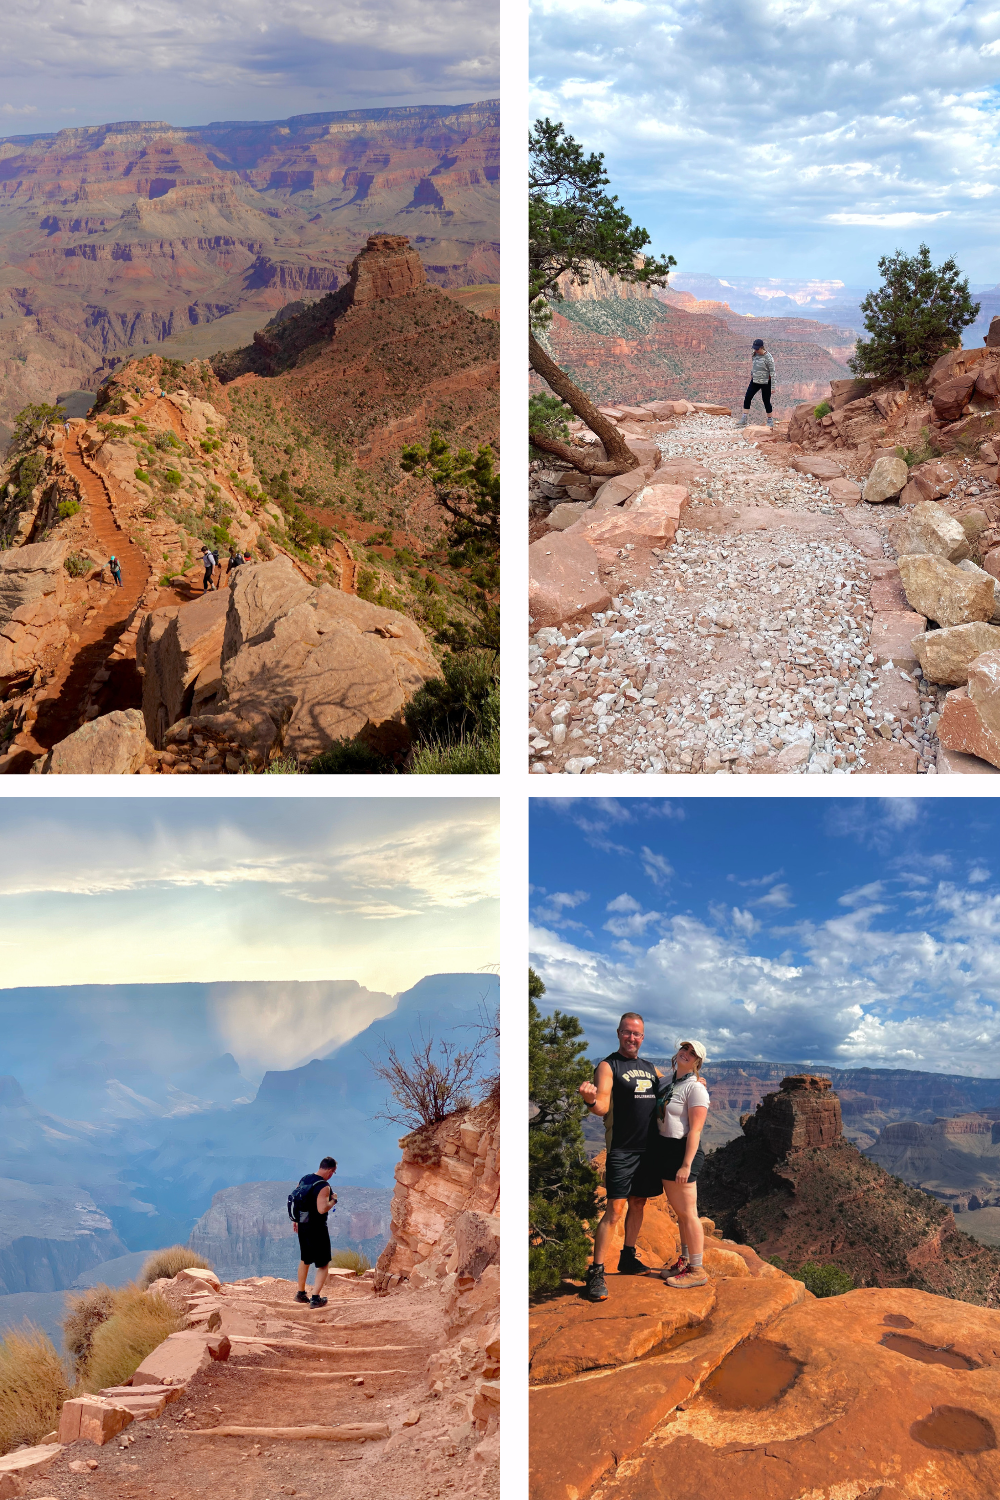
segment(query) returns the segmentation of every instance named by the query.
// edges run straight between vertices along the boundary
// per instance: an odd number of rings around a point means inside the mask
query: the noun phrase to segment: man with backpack
[[[294,1232],[298,1235],[300,1260],[296,1301],[317,1308],[325,1306],[328,1300],[320,1294],[328,1276],[331,1248],[327,1217],[335,1208],[336,1196],[329,1187],[329,1181],[336,1170],[336,1161],[327,1155],[321,1161],[316,1173],[306,1174],[288,1196],[287,1205]],[[312,1298],[307,1294],[306,1285],[310,1264],[316,1268]]]
[[[112,555],[108,563],[108,567],[115,585],[119,587],[123,587],[122,573],[120,563],[116,556]]]
[[[204,569],[203,588],[206,592],[214,588],[214,571],[217,564],[216,555],[205,545],[202,550],[202,558]]]

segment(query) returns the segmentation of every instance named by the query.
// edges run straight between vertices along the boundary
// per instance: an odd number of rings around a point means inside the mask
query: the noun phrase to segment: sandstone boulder
[[[43,596],[53,594],[60,599],[64,596],[67,577],[63,563],[68,551],[66,543],[49,541],[0,552],[0,624],[7,622],[24,606],[33,604]]]
[[[1000,315],[994,315],[991,319],[990,327],[987,333],[984,337],[984,344],[990,348],[1000,348]]]
[[[868,503],[880,503],[897,498],[908,481],[909,471],[905,461],[897,457],[883,457],[877,459],[865,483],[863,490],[863,498]]]
[[[826,481],[826,487],[831,497],[836,503],[848,506],[855,506],[862,500],[862,488],[853,481],[845,477],[838,478],[834,477]]]
[[[1000,396],[1000,361],[995,361],[980,369],[977,375],[974,392],[975,395],[991,402],[995,402]]]
[[[230,599],[229,591],[220,590],[205,594],[190,603],[150,612],[143,619],[136,641],[136,661],[143,678],[143,713],[148,739],[158,748],[162,748],[165,729],[192,710],[196,681],[208,669],[210,678],[221,679],[221,656]]]
[[[950,493],[960,476],[960,471],[952,461],[945,459],[935,459],[915,467],[910,472],[910,482],[916,485],[923,499],[930,501],[939,499]]]
[[[563,531],[580,520],[585,513],[591,506],[590,500],[582,502],[564,503],[557,505],[551,510],[546,518],[547,525],[553,530]]]
[[[595,497],[595,506],[606,509],[622,504],[644,486],[647,477],[645,469],[638,468],[608,479],[597,491]]]
[[[798,472],[822,480],[844,478],[844,473],[842,466],[833,459],[822,455],[805,454],[792,460],[791,467]]]
[[[551,533],[529,546],[529,609],[534,629],[568,623],[589,621],[592,614],[610,607],[611,595],[599,576],[597,554],[582,531],[582,522],[562,533]]]
[[[53,747],[44,764],[44,772],[51,774],[84,774],[135,775],[144,764],[148,747],[143,716],[139,709],[114,711],[90,721]]]
[[[899,557],[899,570],[908,601],[916,611],[943,626],[957,625],[977,620],[990,621],[995,609],[992,579],[968,574],[959,567],[941,558],[926,553]]]
[[[635,422],[647,422],[653,420],[653,413],[644,407],[632,406],[624,406],[619,409],[621,414],[621,418]]]
[[[674,540],[682,514],[689,501],[688,490],[682,486],[667,484],[652,484],[645,487],[623,507],[603,512],[595,510],[587,513],[578,524],[579,531],[595,549],[617,549],[629,544],[642,547],[663,546]]]
[[[406,749],[410,739],[402,716],[406,703],[425,682],[441,673],[424,635],[410,618],[323,585],[313,587],[303,580],[286,557],[274,561],[240,569],[231,588],[221,654],[222,684],[215,713],[262,724],[264,715],[276,723],[287,712],[284,744],[300,760],[309,760],[337,740],[360,736],[385,755]]]
[[[133,1374],[132,1381],[133,1387],[145,1384],[177,1386],[186,1386],[195,1375],[211,1366],[213,1359],[209,1346],[212,1336],[197,1332],[184,1331],[172,1334],[144,1359]]]
[[[893,527],[890,536],[898,556],[925,553],[941,557],[951,562],[957,563],[970,555],[969,543],[962,525],[941,506],[932,502],[922,501],[914,506],[907,516]]]
[[[77,1441],[87,1441],[103,1446],[133,1422],[135,1416],[128,1408],[110,1399],[89,1395],[67,1400],[61,1409],[59,1427],[59,1442],[64,1445]]]
[[[984,569],[980,567],[969,558],[962,559],[957,566],[971,578],[977,578],[985,587],[987,580],[992,587],[994,607],[990,618],[993,624],[1000,624],[1000,582]]]
[[[977,705],[972,701],[967,687],[958,687],[947,695],[937,729],[940,745],[948,752],[965,755],[1000,768],[1000,734],[984,720]]]
[[[976,621],[928,632],[916,638],[913,644],[925,678],[932,682],[954,686],[967,684],[970,664],[984,652],[1000,651],[1000,628],[980,621]]]
[[[974,371],[956,375],[938,385],[933,394],[932,402],[935,415],[941,422],[950,422],[956,420],[961,416],[963,408],[968,402],[976,383],[977,373]]]

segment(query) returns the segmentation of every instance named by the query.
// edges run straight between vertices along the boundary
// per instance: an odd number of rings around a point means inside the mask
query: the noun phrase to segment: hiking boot
[[[768,428],[773,428],[774,423],[772,415],[766,418],[766,424]]]
[[[297,1303],[309,1303],[309,1295],[304,1291],[298,1291],[294,1299]]]
[[[679,1275],[684,1272],[688,1265],[687,1260],[683,1257],[679,1256],[673,1264],[663,1267],[659,1274],[664,1281],[668,1281],[672,1277]]]
[[[605,1280],[603,1268],[591,1266],[587,1272],[584,1296],[589,1300],[597,1302],[608,1300],[608,1291]]]
[[[317,1308],[326,1307],[328,1299],[314,1294],[311,1298],[309,1304],[311,1308]]]
[[[742,428],[746,426],[748,421],[748,412],[742,411],[737,422],[737,427]]]
[[[698,1267],[688,1266],[681,1272],[674,1276],[667,1278],[667,1285],[679,1289],[689,1289],[703,1286],[708,1283],[709,1278],[702,1268]]]
[[[624,1247],[620,1255],[618,1267],[618,1273],[624,1275],[634,1275],[645,1274],[650,1269],[639,1260],[634,1247]]]

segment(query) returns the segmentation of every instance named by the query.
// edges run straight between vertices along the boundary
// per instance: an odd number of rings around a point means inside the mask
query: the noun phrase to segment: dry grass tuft
[[[69,1392],[63,1362],[48,1336],[28,1322],[18,1329],[9,1331],[0,1343],[0,1455],[22,1444],[31,1445],[58,1426],[59,1411]]]
[[[330,1266],[340,1269],[353,1269],[359,1278],[371,1267],[368,1259],[363,1253],[351,1250],[341,1250],[334,1253],[331,1258]]]
[[[116,1293],[107,1285],[100,1284],[75,1294],[66,1294],[66,1309],[62,1322],[65,1349],[73,1358],[76,1377],[80,1378],[89,1358],[94,1334],[97,1328],[109,1318],[114,1310]]]
[[[114,1291],[114,1307],[110,1316],[93,1330],[90,1352],[80,1383],[84,1391],[95,1392],[107,1387],[126,1383],[139,1365],[165,1338],[184,1327],[184,1318],[173,1310],[162,1296],[145,1292],[138,1283],[132,1283]]]
[[[196,1268],[213,1269],[210,1262],[195,1252],[182,1245],[176,1245],[156,1251],[145,1261],[138,1283],[141,1287],[149,1287],[156,1279],[173,1278],[181,1269]]]

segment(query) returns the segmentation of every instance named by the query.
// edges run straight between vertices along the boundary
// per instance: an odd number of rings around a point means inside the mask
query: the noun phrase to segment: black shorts
[[[680,1139],[660,1136],[655,1149],[657,1167],[662,1181],[674,1181],[677,1172],[683,1164],[687,1143],[686,1137]],[[704,1152],[700,1143],[691,1164],[688,1183],[695,1182],[705,1159]]]
[[[649,1149],[630,1151],[612,1148],[607,1154],[605,1173],[607,1200],[634,1197],[648,1198],[662,1195],[662,1184],[656,1163]]]
[[[316,1225],[306,1224],[300,1225],[298,1232],[300,1259],[303,1263],[315,1265],[318,1269],[328,1266],[331,1258],[331,1244],[328,1227],[325,1223]]]

